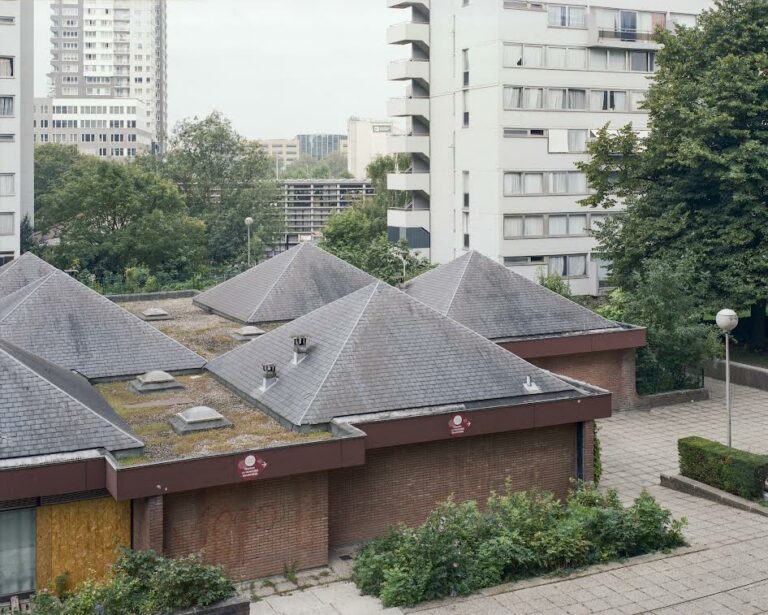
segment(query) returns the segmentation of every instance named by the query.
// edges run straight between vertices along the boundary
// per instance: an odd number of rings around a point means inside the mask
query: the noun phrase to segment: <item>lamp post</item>
[[[729,336],[738,323],[738,316],[732,309],[721,309],[716,316],[716,322],[718,326],[725,334],[725,388],[726,406],[728,415],[727,444],[730,448],[732,444],[731,432],[732,416],[730,398],[730,368],[729,345]]]
[[[250,229],[253,222],[253,218],[249,216],[245,218],[244,222],[246,226],[247,230],[247,243],[248,267],[252,266],[251,265],[251,244]]]

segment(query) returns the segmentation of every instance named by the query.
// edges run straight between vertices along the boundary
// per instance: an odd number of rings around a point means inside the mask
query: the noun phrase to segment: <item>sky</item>
[[[346,122],[350,116],[386,118],[386,99],[403,94],[404,85],[386,82],[387,61],[405,56],[405,49],[386,45],[387,24],[407,20],[406,12],[386,8],[386,0],[168,0],[168,109],[170,126],[187,117],[201,117],[216,109],[232,120],[235,129],[248,138],[292,138],[295,134],[317,132],[346,133]],[[35,0],[35,96],[46,96],[50,54],[50,9],[47,0]]]

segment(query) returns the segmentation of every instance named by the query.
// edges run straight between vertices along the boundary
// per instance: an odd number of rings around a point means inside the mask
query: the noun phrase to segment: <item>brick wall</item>
[[[154,496],[150,497],[132,500],[132,548],[138,550],[153,550],[158,553],[162,553],[163,549],[163,496]]]
[[[638,399],[635,384],[635,354],[634,349],[618,350],[527,359],[532,363],[547,370],[577,379],[611,391],[612,395],[612,406],[613,410],[633,408],[637,403]]]
[[[413,525],[420,523],[437,503],[454,494],[457,500],[475,499],[483,503],[492,490],[501,491],[509,475],[513,489],[521,490],[536,487],[554,491],[560,497],[565,496],[576,467],[576,427],[572,424],[566,426],[465,438],[367,451],[365,466],[332,471],[329,480],[329,541],[331,545],[348,544],[370,539],[384,532],[389,525],[400,521]],[[591,474],[592,439],[585,436],[585,464],[589,458]]]
[[[205,561],[223,565],[230,576],[237,580],[246,580],[283,572],[285,565],[296,565],[298,570],[327,564],[328,484],[325,472],[270,480],[250,482],[164,496],[164,550],[166,555],[174,557],[202,551]]]

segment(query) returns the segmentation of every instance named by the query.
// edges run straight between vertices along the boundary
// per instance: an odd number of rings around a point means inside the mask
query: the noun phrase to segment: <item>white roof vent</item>
[[[181,435],[189,433],[232,426],[232,423],[216,410],[207,406],[196,406],[177,413],[169,419],[174,431]]]
[[[152,370],[136,377],[136,378],[129,383],[129,388],[135,392],[140,393],[147,393],[185,388],[170,374],[161,370]]]
[[[266,332],[258,327],[249,325],[250,326],[244,326],[232,333],[231,336],[234,339],[238,341],[247,341],[255,338],[265,333]]]
[[[146,321],[152,321],[167,320],[172,319],[170,315],[167,311],[162,308],[156,307],[151,307],[146,309],[141,312],[141,317]]]
[[[262,386],[258,389],[262,392],[265,392],[267,390],[277,382],[277,370],[275,364],[262,364],[263,376]]]
[[[523,384],[523,388],[527,394],[535,394],[541,392],[541,387],[535,383],[529,374]]]

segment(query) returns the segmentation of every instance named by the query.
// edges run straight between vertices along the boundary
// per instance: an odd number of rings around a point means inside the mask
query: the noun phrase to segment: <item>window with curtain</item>
[[[12,116],[14,112],[14,98],[11,96],[0,96],[0,116]]]
[[[14,174],[0,174],[0,196],[7,196],[14,194],[15,181],[14,183]]]
[[[568,129],[568,151],[574,153],[585,152],[587,148],[587,143],[588,129]]]
[[[14,73],[14,69],[13,58],[9,57],[0,57],[0,77],[13,77]]]
[[[586,67],[586,50],[579,48],[568,48],[566,54],[566,63],[568,68],[578,69],[582,69]]]
[[[672,14],[670,18],[673,25],[678,25],[692,28],[696,26],[696,16],[687,14]]]
[[[523,216],[504,216],[504,238],[517,238],[523,236]]]
[[[566,256],[550,256],[549,259],[548,269],[550,274],[554,274],[562,276],[566,275]]]
[[[544,191],[543,173],[525,173],[523,180],[523,189],[525,194],[542,194]]]
[[[586,174],[579,172],[568,172],[568,189],[570,193],[579,194],[587,194],[587,185]]]
[[[552,236],[565,235],[567,234],[567,215],[550,215],[548,218],[548,235]]]
[[[543,48],[540,46],[534,46],[526,45],[523,52],[523,62],[526,67],[538,67],[543,66]]]
[[[0,512],[0,595],[10,595],[35,590],[35,508]]]
[[[642,51],[632,51],[630,54],[630,70],[636,72],[649,72],[649,61],[648,52]]]
[[[14,213],[10,212],[0,212],[0,236],[5,235],[15,235],[14,222]]]
[[[575,110],[582,110],[586,109],[586,90],[568,89],[568,109]]]
[[[525,88],[525,109],[541,109],[543,104],[543,88]]]
[[[504,109],[518,109],[523,108],[523,93],[524,91],[522,87],[510,86],[506,86],[503,91],[504,101]]]
[[[547,52],[547,66],[551,68],[562,68],[566,67],[566,48],[560,47],[548,47]]]
[[[606,220],[608,216],[604,214],[592,214],[590,217],[590,229],[593,231],[598,230]]]
[[[611,91],[611,109],[618,111],[627,111],[627,93],[623,91]]]
[[[608,66],[608,51],[605,49],[594,49],[590,49],[590,68],[594,70],[606,70]]]
[[[582,276],[586,275],[586,255],[569,255],[567,258],[567,276]]]
[[[586,27],[586,9],[583,7],[572,7],[568,7],[568,23],[569,27],[582,28]]]
[[[568,235],[585,235],[587,232],[587,216],[584,214],[568,215]]]
[[[555,5],[548,5],[548,24],[551,26],[558,26],[563,27],[567,26],[567,7]]]
[[[547,94],[547,109],[566,109],[566,90],[559,88],[549,88]]]
[[[631,111],[640,111],[643,103],[645,99],[645,92],[636,91],[631,93]]]
[[[503,178],[504,180],[504,195],[518,195],[522,194],[522,173],[505,173]]]
[[[522,45],[516,44],[505,44],[503,52],[504,54],[504,67],[514,67],[523,65],[523,52]]]
[[[626,71],[626,51],[622,50],[616,50],[612,49],[608,51],[608,69],[618,71]]]
[[[568,192],[568,172],[552,172],[551,175],[551,179],[550,192],[556,194],[563,194]]]
[[[529,237],[538,237],[544,235],[544,221],[543,216],[525,216],[524,221],[524,236]]]

